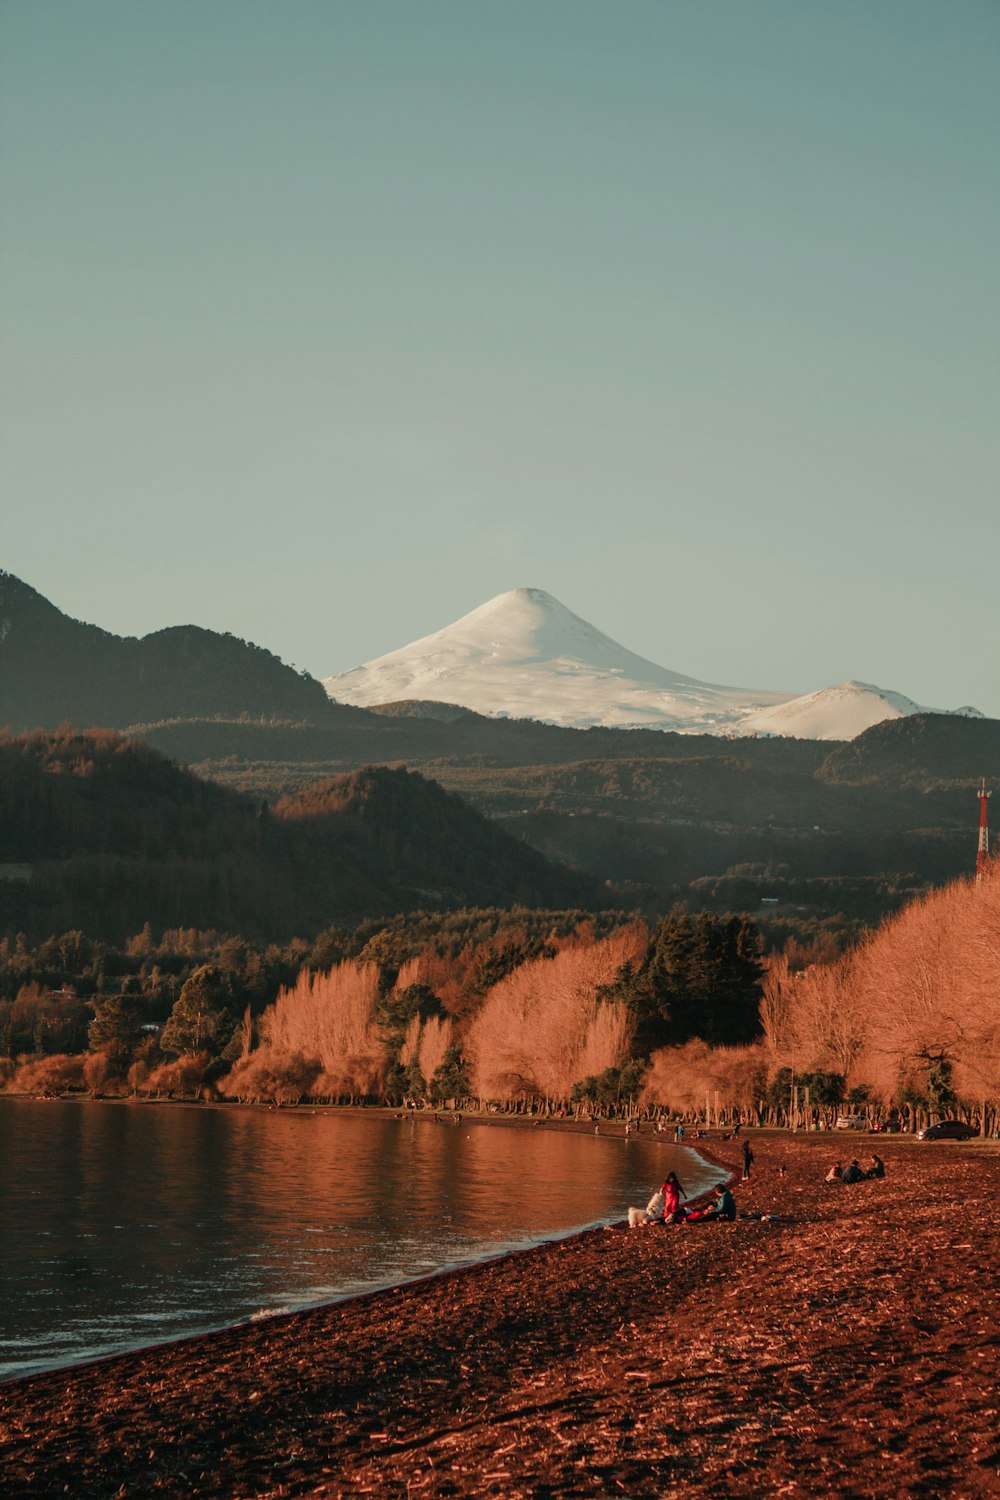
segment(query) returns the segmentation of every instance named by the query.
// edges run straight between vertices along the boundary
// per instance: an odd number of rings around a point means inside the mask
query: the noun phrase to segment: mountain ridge
[[[123,728],[133,723],[173,717],[213,716],[294,717],[315,720],[329,717],[330,702],[314,679],[288,666],[269,651],[237,637],[192,625],[169,626],[140,638],[122,637],[66,615],[35,589],[10,573],[0,571],[0,724],[15,732],[55,728],[61,724]]]
[[[126,729],[173,720],[294,722],[328,725],[360,714],[458,723],[467,716],[575,729],[642,730],[722,737],[761,736],[849,741],[879,721],[916,713],[936,713],[895,691],[852,680],[805,695],[721,686],[666,669],[626,649],[540,588],[519,588],[496,596],[452,624],[402,648],[320,682],[251,642],[193,625],[169,626],[140,638],[117,635],[69,617],[22,580],[0,570],[0,724],[14,733],[66,724]],[[953,713],[982,718],[977,708],[961,708]]]

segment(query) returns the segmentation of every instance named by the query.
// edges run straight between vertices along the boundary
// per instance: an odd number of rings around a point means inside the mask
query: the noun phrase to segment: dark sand
[[[885,1141],[886,1181],[825,1187],[821,1178],[837,1147],[860,1151],[878,1142],[760,1135],[753,1181],[735,1188],[741,1212],[775,1211],[779,1221],[595,1232],[423,1283],[146,1352],[0,1386],[0,1493],[9,1496],[482,1496],[1000,1496],[1000,1303],[994,1211],[1000,1189],[1000,1154],[995,1147]],[[735,1165],[737,1149],[729,1142],[712,1148]]]

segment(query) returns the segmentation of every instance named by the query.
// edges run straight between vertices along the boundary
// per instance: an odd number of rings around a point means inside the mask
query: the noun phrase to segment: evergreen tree
[[[435,1073],[430,1085],[430,1095],[433,1103],[440,1104],[449,1099],[461,1100],[468,1097],[472,1090],[466,1069],[461,1045],[455,1044],[448,1048],[443,1062]]]
[[[88,1047],[93,1052],[103,1052],[117,1062],[129,1057],[141,1034],[137,1013],[129,996],[121,994],[108,996],[94,1003],[95,1015],[88,1028]]]
[[[635,977],[625,975],[606,992],[606,998],[617,998],[632,1007],[636,1018],[635,1049],[641,1057],[660,1047],[680,1044],[696,1036],[714,1045],[735,1045],[751,1041],[759,1032],[759,1004],[762,967],[759,957],[759,934],[747,918],[718,919],[703,911],[694,920],[684,906],[672,911],[654,931],[645,959]]]
[[[218,966],[205,964],[196,969],[183,986],[159,1042],[163,1052],[174,1056],[205,1051],[217,1056],[224,1050],[238,1022],[232,1006],[232,993],[226,976]]]

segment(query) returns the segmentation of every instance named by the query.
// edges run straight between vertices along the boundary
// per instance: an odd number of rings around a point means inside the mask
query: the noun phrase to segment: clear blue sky
[[[1000,9],[995,0],[780,0],[349,0],[2,0],[0,7],[0,480],[4,504],[0,562],[75,616],[127,635],[190,621],[247,636],[318,676],[344,669],[443,625],[505,588],[541,586],[629,647],[669,667],[710,681],[805,691],[857,676],[942,708],[970,702],[1000,717],[1000,507],[997,502],[1000,320]]]

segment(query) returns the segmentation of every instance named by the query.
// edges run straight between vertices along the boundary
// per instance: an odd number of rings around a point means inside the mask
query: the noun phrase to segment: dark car
[[[944,1120],[931,1125],[917,1132],[917,1138],[921,1140],[956,1140],[965,1141],[979,1134],[978,1130],[963,1122],[955,1120]]]
[[[874,1132],[887,1134],[892,1133],[901,1133],[902,1129],[902,1123],[900,1119],[896,1117],[893,1117],[876,1123],[872,1128]]]

